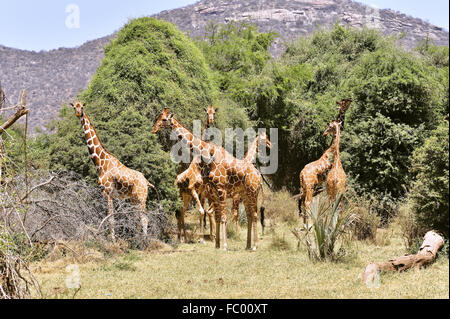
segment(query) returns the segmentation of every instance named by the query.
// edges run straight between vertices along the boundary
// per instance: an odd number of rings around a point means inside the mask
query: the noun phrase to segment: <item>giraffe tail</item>
[[[264,192],[263,185],[261,182],[260,189],[261,187],[262,197],[262,202],[260,208],[260,220],[262,228],[262,234],[264,234],[265,222],[265,215],[264,196]]]
[[[302,212],[303,196],[304,190],[302,186],[303,184],[303,179],[301,174],[300,177],[300,191],[298,199],[297,198],[298,203],[299,217],[301,217],[303,213]]]
[[[157,188],[147,180],[147,185],[153,189],[155,190],[157,196],[158,202],[159,204],[160,202],[160,194]]]

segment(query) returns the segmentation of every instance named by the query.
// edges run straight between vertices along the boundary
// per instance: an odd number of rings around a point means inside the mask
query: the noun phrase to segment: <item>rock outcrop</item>
[[[412,48],[421,40],[427,37],[439,45],[448,45],[449,35],[447,31],[423,21],[392,10],[380,10],[349,0],[204,0],[185,7],[159,13],[154,17],[172,22],[192,36],[200,36],[204,34],[205,26],[211,21],[226,23],[230,21],[247,21],[256,24],[263,32],[274,31],[280,35],[270,50],[275,57],[283,51],[283,42],[310,34],[317,28],[328,28],[337,22],[355,27],[367,26],[378,29],[385,34],[397,34],[403,36],[400,41],[406,48]],[[37,52],[21,50],[0,46],[0,80],[10,103],[15,103],[22,89],[27,89],[28,106],[31,111],[29,121],[30,128],[43,128],[45,123],[56,117],[62,103],[74,98],[78,92],[86,87],[103,58],[103,49],[114,35],[87,42],[79,47]]]

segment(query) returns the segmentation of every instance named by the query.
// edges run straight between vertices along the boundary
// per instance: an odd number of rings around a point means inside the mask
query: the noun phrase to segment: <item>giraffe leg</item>
[[[233,207],[232,205],[233,220],[235,223],[236,229],[236,233],[240,232],[239,231],[239,211],[240,197],[236,197],[238,196],[234,197],[233,198]]]
[[[222,228],[223,246],[223,247],[226,252],[227,248],[227,236],[226,227],[227,223],[226,204],[226,191],[223,189],[219,189],[218,193],[219,197],[219,204],[218,202],[220,217],[220,223]]]
[[[227,218],[226,214],[222,214],[221,216],[222,230],[223,242],[223,247],[226,252],[227,249],[227,232],[226,230]]]
[[[254,251],[257,249],[258,243],[258,237],[257,228],[258,220],[257,201],[257,197],[253,194],[252,197],[246,200],[246,213],[248,222],[247,237],[247,242],[246,249],[251,249]],[[252,230],[253,229],[254,246],[251,248],[251,244],[252,240],[251,241],[252,234]]]
[[[306,228],[307,229],[309,229],[311,223],[309,215],[309,213],[307,213],[308,208],[309,209],[312,202],[313,192],[313,188],[308,188],[306,189],[306,193],[305,200],[302,202],[304,203],[303,212],[303,221]]]
[[[214,231],[215,225],[215,220],[213,215],[214,211],[213,207],[210,207],[206,213],[208,215],[210,226],[210,236],[211,240],[215,239],[215,235]]]
[[[252,215],[251,217],[253,218],[252,222],[254,237],[254,245],[252,249],[252,250],[256,251],[259,242],[258,239],[258,234],[257,230],[258,220],[257,208],[256,203],[253,205],[252,206]]]
[[[207,213],[206,215],[205,213],[203,223],[205,230],[206,228],[206,217]],[[200,199],[202,206],[203,207],[204,207],[205,201],[203,196],[201,200]]]
[[[184,222],[184,216],[188,208],[192,198],[190,193],[183,193],[181,197],[182,197],[183,201],[183,208],[182,208],[177,221],[178,223],[178,228],[180,242],[184,237],[184,242],[187,242],[186,229]]]
[[[177,237],[178,241],[182,242],[181,241],[181,227],[182,229],[181,224],[181,210],[177,209],[175,213],[175,214],[177,221],[177,229],[178,227]]]
[[[180,242],[184,242],[187,243],[187,237],[185,229],[185,224],[184,220],[185,216],[185,210],[183,209],[180,215]]]
[[[148,216],[145,202],[143,203],[141,203],[140,216],[140,220],[142,229],[142,233],[144,237],[144,239],[147,238],[148,228],[148,224],[149,218]]]
[[[143,191],[131,199],[132,204],[138,207],[139,211],[140,224],[138,224],[138,234],[142,234],[144,241],[146,240],[148,231],[148,223],[149,219],[146,207],[147,191]],[[137,190],[133,189],[134,193]]]
[[[247,219],[247,238],[246,249],[249,250],[251,249],[251,238],[252,224],[253,220],[251,211],[252,211],[251,205],[249,200],[246,196],[244,199],[244,203]]]
[[[253,249],[251,250],[256,251],[259,242],[258,237],[257,227],[258,223],[258,216],[257,203],[258,193],[253,193],[250,199],[249,205],[250,203],[250,209],[253,229],[254,243]]]
[[[200,230],[201,232],[200,237],[201,235],[200,242],[203,243],[204,243],[204,230],[203,223],[205,215],[205,212],[201,202],[200,201],[198,194],[195,189],[191,189],[191,193],[197,204],[197,206],[200,212]]]
[[[220,234],[221,218],[219,208],[219,204],[217,203],[213,203],[214,212],[215,216],[215,223],[216,229],[215,233],[216,233],[215,237],[215,241],[216,245],[215,245],[217,249],[220,248]]]
[[[105,195],[107,196],[108,204],[108,214],[111,215],[109,219],[109,224],[111,240],[114,242],[115,242],[115,226],[114,211],[114,207],[113,200],[109,195]]]
[[[204,227],[206,230],[206,215],[207,215],[209,220],[210,226],[210,239],[213,241],[215,238],[215,233],[214,231],[216,223],[215,222],[214,213],[214,209],[211,200],[208,200],[209,204],[208,210],[205,210],[206,214],[204,216]],[[205,203],[206,197],[203,192],[202,195],[200,197],[200,201],[202,205],[202,207],[205,207]]]

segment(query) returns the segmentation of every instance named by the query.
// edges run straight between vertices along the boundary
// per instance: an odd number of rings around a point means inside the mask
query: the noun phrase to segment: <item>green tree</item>
[[[411,163],[410,159],[414,149],[422,144],[427,133],[435,127],[439,114],[440,95],[439,90],[442,86],[434,77],[435,68],[429,66],[421,59],[410,53],[392,47],[375,51],[364,55],[358,64],[352,71],[346,84],[354,97],[354,102],[348,117],[348,129],[342,140],[344,165],[359,185],[359,191],[386,193],[394,198],[399,198],[405,194],[405,187],[410,181],[411,175],[409,169]]]
[[[227,24],[217,24],[211,21],[205,29],[206,35],[196,42],[202,50],[207,60],[210,67],[213,71],[215,80],[220,90],[236,98],[237,98],[242,90],[245,90],[245,86],[251,76],[259,74],[271,57],[269,49],[273,41],[278,35],[274,32],[264,33],[258,31],[256,26],[245,22],[231,22]]]
[[[163,107],[170,107],[178,119],[190,128],[194,119],[203,119],[203,108],[214,101],[217,94],[209,69],[201,52],[194,43],[171,23],[146,17],[130,21],[118,32],[117,37],[105,48],[105,57],[87,89],[80,94],[80,98],[85,104],[85,111],[91,119],[104,146],[122,162],[129,167],[141,171],[161,192],[167,207],[174,208],[178,201],[178,193],[173,184],[176,174],[177,167],[171,160],[168,151],[173,142],[169,141],[167,132],[158,136],[151,134],[152,126],[157,115]],[[95,180],[96,172],[90,160],[79,121],[70,107],[65,106],[61,111],[61,119],[52,124],[56,132],[51,138],[50,155],[50,168],[67,168]]]
[[[345,28],[337,25],[331,30],[327,31],[323,30],[315,32],[312,36],[297,39],[295,42],[287,44],[286,52],[276,61],[269,61],[258,75],[253,77],[239,97],[239,102],[245,106],[252,120],[264,127],[278,127],[279,166],[277,173],[271,177],[275,187],[279,189],[286,186],[291,192],[298,192],[300,171],[308,163],[318,159],[329,145],[330,140],[322,136],[328,122],[336,116],[335,103],[341,99],[351,96],[351,91],[344,85],[349,73],[359,62],[361,55],[367,52],[371,52],[389,44],[375,31],[366,29],[360,30]]]
[[[346,126],[342,132],[341,147],[342,161],[350,182],[354,184],[360,193],[374,193],[389,200],[395,200],[405,194],[405,186],[411,181],[410,160],[413,150],[422,144],[424,139],[435,126],[442,113],[446,86],[441,71],[425,57],[401,49],[394,38],[386,38],[377,31],[369,29],[355,29],[336,25],[330,30],[321,30],[308,37],[300,38],[287,46],[286,52],[277,60],[268,62],[260,73],[252,77],[237,101],[246,107],[251,120],[264,127],[277,127],[279,131],[279,169],[272,179],[276,188],[288,187],[292,192],[298,192],[299,183],[298,174],[306,164],[319,158],[331,141],[322,136],[327,123],[336,117],[336,101],[352,96],[353,102],[347,114]]]
[[[415,150],[412,162],[412,170],[416,178],[409,196],[412,203],[412,209],[420,226],[427,230],[434,229],[440,231],[448,238],[449,234],[449,127],[448,122],[444,122],[435,129],[430,136],[421,147]]]

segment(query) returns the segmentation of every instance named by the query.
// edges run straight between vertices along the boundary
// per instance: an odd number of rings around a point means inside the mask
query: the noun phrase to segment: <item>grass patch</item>
[[[284,251],[292,249],[291,248],[291,246],[289,242],[286,238],[285,232],[281,235],[275,232],[274,233],[271,237],[271,239],[270,248],[274,250]]]
[[[360,277],[368,261],[384,261],[407,253],[399,227],[389,231],[390,245],[378,246],[370,240],[360,241],[355,240],[345,253],[345,257],[337,262],[310,262],[305,245],[301,245],[296,250],[298,240],[290,233],[292,225],[285,223],[279,223],[261,237],[261,227],[258,222],[258,231],[260,238],[258,250],[254,252],[245,250],[246,242],[246,227],[241,227],[237,237],[228,241],[228,252],[215,249],[213,242],[187,244],[182,242],[175,248],[147,251],[133,251],[104,260],[97,260],[80,264],[81,288],[75,298],[224,298],[295,298],[438,298],[449,299],[449,259],[440,257],[433,264],[423,270],[381,275],[381,288],[369,289],[362,283]],[[45,296],[52,296],[57,288],[65,287],[66,272],[65,267],[57,262],[50,263],[34,262],[33,269]],[[195,226],[199,219],[195,216],[189,216],[185,222]],[[73,294],[60,294],[57,298],[71,298]]]

